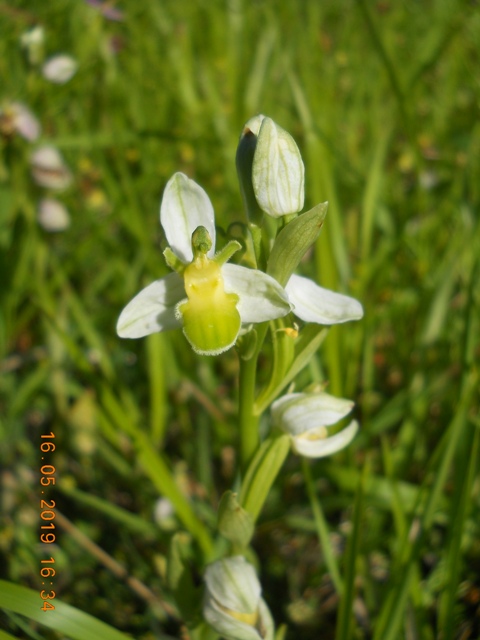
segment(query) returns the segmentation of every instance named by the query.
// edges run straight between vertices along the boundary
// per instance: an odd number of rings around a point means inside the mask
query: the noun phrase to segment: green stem
[[[259,417],[254,415],[255,387],[257,359],[256,355],[247,360],[240,358],[239,391],[239,420],[240,442],[241,465],[242,473],[245,473],[249,463],[253,457],[259,446],[259,432],[258,427]]]

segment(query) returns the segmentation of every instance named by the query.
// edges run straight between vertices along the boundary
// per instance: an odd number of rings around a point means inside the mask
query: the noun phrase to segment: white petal
[[[363,307],[358,301],[350,297],[321,287],[308,278],[292,275],[285,288],[294,307],[294,314],[304,321],[325,325],[330,325],[359,319],[363,317]]]
[[[294,436],[298,436],[310,430],[314,430],[320,427],[327,427],[334,424],[346,416],[353,409],[354,403],[349,400],[335,397],[326,393],[292,393],[284,396],[274,402],[272,406],[272,418],[275,424],[284,431]]]
[[[222,275],[224,279],[226,293],[236,293],[239,297],[237,308],[244,324],[264,322],[285,316],[292,309],[284,290],[276,280],[262,272],[237,265],[227,263],[222,266]]]
[[[293,449],[300,455],[312,458],[320,458],[333,454],[349,445],[355,436],[358,430],[358,424],[354,419],[346,428],[334,435],[324,439],[311,440],[307,437],[297,436],[293,438]]]
[[[193,258],[191,243],[192,234],[198,226],[204,226],[209,233],[212,241],[212,249],[208,252],[209,257],[213,257],[215,249],[215,223],[213,207],[205,191],[197,184],[182,173],[178,172],[167,183],[163,196],[160,212],[160,220],[170,246],[176,255],[185,262],[191,262]]]
[[[157,332],[178,328],[182,325],[175,316],[175,306],[186,296],[182,279],[177,273],[172,273],[163,278],[152,283],[145,288],[131,300],[123,310],[117,322],[117,332],[120,337],[127,338],[139,338]]]

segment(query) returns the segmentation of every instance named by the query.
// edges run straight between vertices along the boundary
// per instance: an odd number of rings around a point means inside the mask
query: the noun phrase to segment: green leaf
[[[105,623],[88,614],[62,602],[56,599],[49,601],[56,609],[45,611],[40,609],[43,602],[38,592],[0,579],[0,608],[15,612],[66,635],[73,640],[131,640],[131,636],[122,633]],[[5,634],[5,639],[12,637]]]
[[[15,640],[15,637],[11,635],[0,630],[0,640]]]
[[[239,502],[246,511],[250,513],[255,522],[260,512],[272,486],[290,449],[290,437],[287,435],[271,436],[262,444],[248,468],[239,498]]]
[[[278,235],[269,257],[267,265],[267,273],[276,279],[282,286],[286,285],[290,277],[308,249],[313,245],[320,233],[327,211],[328,203],[320,203],[309,211],[304,213],[285,226]]]

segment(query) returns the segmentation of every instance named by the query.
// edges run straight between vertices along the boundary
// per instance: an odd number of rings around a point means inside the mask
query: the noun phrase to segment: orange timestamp
[[[55,501],[42,498],[40,500],[40,542],[44,544],[50,544],[54,543],[56,539],[55,530]],[[43,602],[40,608],[44,611],[54,610],[55,606],[49,601],[54,599],[56,595],[55,591],[47,587],[53,585],[53,579],[57,573],[52,565],[56,564],[54,558],[50,558],[41,560],[40,576],[43,580],[41,584],[48,588],[40,590],[40,596]],[[41,459],[40,474],[41,495],[44,495],[48,486],[55,485],[55,475],[56,469],[52,464],[48,464],[49,455],[42,455]],[[52,431],[51,433],[41,435],[40,451],[44,454],[52,454],[56,447],[54,441],[55,435]]]

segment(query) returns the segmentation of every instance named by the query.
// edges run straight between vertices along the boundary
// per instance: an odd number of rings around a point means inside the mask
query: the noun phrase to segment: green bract
[[[285,291],[275,279],[265,273],[226,262],[239,248],[239,243],[231,242],[215,256],[215,228],[213,208],[207,195],[201,187],[182,173],[176,173],[167,184],[161,206],[160,217],[170,248],[165,251],[166,262],[175,272],[147,286],[122,311],[117,324],[117,332],[123,338],[138,338],[152,333],[181,327],[196,353],[207,355],[216,355],[228,349],[235,343],[243,325],[268,321],[285,316],[292,308]]]

